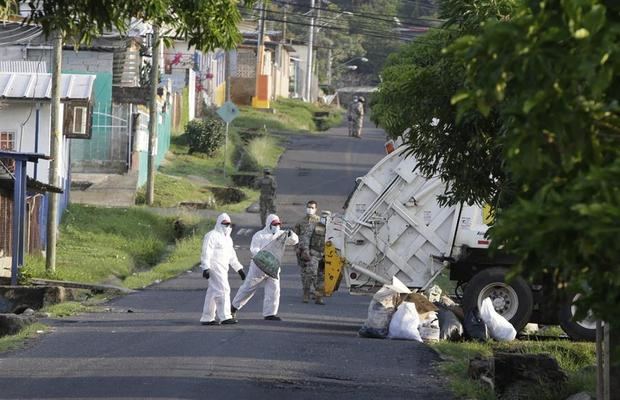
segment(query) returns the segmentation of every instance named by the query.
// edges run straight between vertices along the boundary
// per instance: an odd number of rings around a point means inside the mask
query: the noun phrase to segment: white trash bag
[[[363,337],[376,338],[384,338],[387,336],[390,322],[395,311],[399,295],[398,293],[385,285],[373,297],[369,305],[367,320],[359,331],[359,335]]]
[[[438,319],[437,312],[433,311],[425,313],[424,318],[420,320],[419,332],[421,337],[423,341],[428,342],[432,342],[439,341],[440,337],[440,327]]]
[[[415,340],[419,342],[423,342],[418,330],[419,320],[419,316],[414,303],[408,302],[404,302],[400,304],[395,312],[389,325],[389,329],[388,338],[393,339]]]
[[[517,332],[510,322],[496,311],[493,305],[491,298],[488,297],[483,300],[480,310],[480,316],[481,318],[487,326],[490,336],[494,339],[500,341],[511,341],[516,338]]]

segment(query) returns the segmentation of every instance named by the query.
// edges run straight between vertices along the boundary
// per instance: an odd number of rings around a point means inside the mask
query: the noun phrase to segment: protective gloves
[[[244,279],[245,281],[246,276],[245,272],[241,269],[238,272],[238,273],[243,281]]]
[[[202,277],[208,280],[210,276],[209,270],[203,270],[202,276],[204,276]]]

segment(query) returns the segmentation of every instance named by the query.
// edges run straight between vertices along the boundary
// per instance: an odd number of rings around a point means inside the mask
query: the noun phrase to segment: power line
[[[394,22],[394,18],[398,18],[401,22],[409,20],[413,24],[420,22],[445,22],[445,20],[431,17],[418,18],[399,15],[376,13],[365,11],[361,11],[348,8],[343,8],[336,10],[320,7],[308,7],[302,6],[304,9],[307,8],[341,14],[344,13],[349,12],[358,17],[363,17],[369,19],[382,20],[388,22]],[[291,5],[285,1],[281,0],[271,0],[271,2],[280,4]]]
[[[405,37],[396,35],[386,35],[381,32],[377,31],[363,30],[358,33],[362,36],[366,36],[385,39],[389,39],[397,41],[401,41],[409,43],[415,42],[416,43],[424,44],[429,46],[436,47],[439,42],[434,42],[423,40],[414,36]],[[328,26],[323,29],[343,31],[349,32],[347,28],[331,27]],[[286,20],[288,24],[293,24],[303,26],[312,26],[308,23],[296,22],[291,22],[290,20]],[[265,20],[276,22],[284,22],[284,19],[269,18],[265,18]]]

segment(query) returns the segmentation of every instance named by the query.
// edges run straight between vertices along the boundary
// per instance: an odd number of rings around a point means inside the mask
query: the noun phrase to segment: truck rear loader
[[[383,158],[364,176],[357,179],[356,186],[346,202],[343,214],[332,214],[326,225],[325,268],[325,291],[328,296],[340,286],[342,280],[351,294],[372,294],[384,284],[390,283],[394,275],[411,289],[426,290],[440,274],[449,272],[449,279],[455,282],[456,293],[465,311],[480,306],[485,297],[490,297],[497,312],[504,316],[519,331],[529,322],[561,326],[572,339],[593,340],[595,336],[595,321],[590,318],[575,323],[572,318],[576,311],[573,302],[577,297],[556,291],[550,281],[528,282],[520,276],[507,280],[508,272],[515,262],[514,257],[499,253],[491,255],[489,249],[490,241],[486,234],[488,227],[484,207],[464,204],[441,206],[437,198],[445,193],[447,184],[436,177],[423,176],[416,167],[416,158],[406,153],[406,148],[401,146]]]

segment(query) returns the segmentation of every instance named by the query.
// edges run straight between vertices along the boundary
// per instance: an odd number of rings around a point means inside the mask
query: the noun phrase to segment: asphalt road
[[[110,312],[88,314],[50,321],[52,332],[37,339],[24,350],[0,356],[0,398],[31,399],[35,398],[110,399],[374,399],[450,399],[445,383],[432,367],[439,357],[429,348],[418,342],[365,339],[357,337],[357,331],[365,318],[369,297],[351,296],[344,290],[327,299],[325,306],[301,303],[300,279],[293,253],[288,251],[282,273],[281,322],[263,321],[261,313],[262,289],[238,315],[240,324],[232,326],[201,326],[199,322],[207,282],[194,270],[177,278],[109,302]],[[302,215],[308,198],[316,199],[323,209],[339,210],[354,184],[354,178],[363,175],[383,154],[384,137],[382,131],[367,129],[364,139],[348,138],[344,129],[336,129],[321,135],[292,137],[276,173],[279,186],[279,213],[286,223],[292,224]],[[254,214],[236,216],[235,240],[241,261],[247,266],[249,259],[249,240],[258,227],[258,216]],[[242,281],[232,270],[230,276],[233,296]]]

